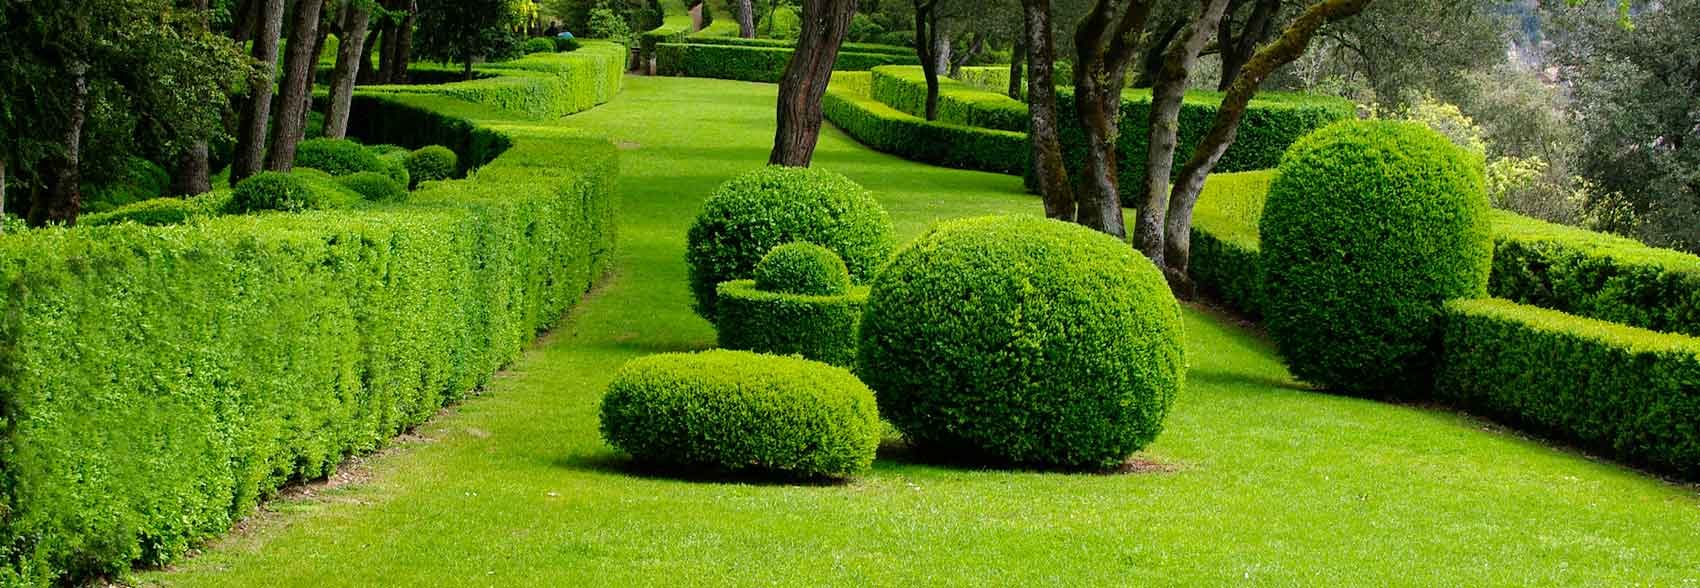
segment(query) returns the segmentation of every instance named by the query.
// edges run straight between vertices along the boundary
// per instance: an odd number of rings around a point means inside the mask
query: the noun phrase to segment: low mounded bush
[[[414,186],[427,182],[451,179],[455,176],[459,166],[458,156],[451,149],[438,145],[431,145],[415,151],[406,158],[405,167]]]
[[[849,371],[804,359],[719,350],[692,354],[658,354],[630,361],[617,372],[601,404],[601,431],[608,443],[644,462],[684,467],[706,467],[735,472],[753,470],[805,476],[845,477],[866,470],[873,462],[880,438],[879,415],[872,392]]]
[[[528,54],[543,53],[555,53],[558,49],[557,43],[552,38],[531,38],[526,40],[523,47],[524,53]]]
[[[894,228],[884,209],[864,188],[840,174],[813,168],[792,168],[772,166],[744,173],[721,185],[703,206],[689,232],[686,257],[689,268],[689,280],[698,314],[713,323],[716,319],[716,288],[721,282],[751,278],[756,265],[773,247],[797,241],[813,242],[834,252],[843,260],[854,283],[864,283],[890,255],[895,243]]]
[[[294,166],[320,170],[335,176],[342,176],[362,172],[382,172],[386,168],[379,157],[366,147],[353,141],[344,139],[311,139],[300,142]]]
[[[1183,383],[1185,366],[1180,308],[1162,275],[1150,261],[1119,240],[1073,224],[1031,217],[984,217],[940,224],[900,251],[874,281],[861,328],[858,370],[877,394],[882,414],[920,449],[946,455],[1038,467],[1112,468],[1155,439]]]
[[[850,284],[848,269],[840,257],[829,249],[812,243],[796,242],[775,247],[758,262],[753,271],[754,284],[757,288],[768,291],[794,294],[819,295],[841,294],[849,290]]]
[[[1285,157],[1271,186],[1260,224],[1265,324],[1290,369],[1299,379],[1343,393],[1421,399],[1432,395],[1433,373],[1439,359],[1442,305],[1449,299],[1485,297],[1492,254],[1489,213],[1482,161],[1421,124],[1382,121],[1338,123],[1300,140]]]
[[[313,210],[345,207],[360,199],[358,195],[342,187],[322,172],[315,173],[311,168],[292,173],[263,172],[246,179],[236,185],[226,212],[232,214],[244,214],[259,211],[303,212]]]
[[[155,198],[120,207],[111,211],[83,216],[78,219],[78,226],[88,227],[120,224],[130,222],[146,226],[161,226],[179,224],[200,215],[202,211],[186,200],[177,198]]]
[[[398,202],[406,200],[410,194],[404,186],[399,184],[391,177],[385,174],[376,172],[360,172],[336,178],[339,184],[359,194],[364,200],[376,202]]]

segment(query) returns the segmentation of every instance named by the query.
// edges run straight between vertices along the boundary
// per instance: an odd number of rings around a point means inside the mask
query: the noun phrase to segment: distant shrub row
[[[999,93],[984,91],[941,76],[938,106],[938,122],[1005,131],[1026,132],[1028,127],[1029,111],[1027,104]],[[924,72],[920,66],[882,66],[872,70],[871,96],[876,100],[908,114],[924,118],[927,92]]]
[[[745,46],[694,42],[690,43],[664,43],[657,45],[657,75],[712,78],[774,83],[780,80],[794,50],[789,47]],[[835,71],[865,71],[883,65],[918,63],[914,54],[866,53],[845,50],[839,53]]]
[[[929,121],[900,111],[869,96],[871,76],[868,72],[842,72],[837,74],[823,100],[823,115],[859,141],[877,150],[915,161],[950,167],[1010,174],[1017,174],[1025,167],[1029,149],[1026,134]]]
[[[485,78],[430,86],[408,85],[361,87],[366,92],[396,94],[411,94],[452,97],[536,119],[552,119],[583,111],[610,100],[619,90],[629,51],[621,45],[604,41],[585,41],[581,49],[567,53],[535,54],[516,60],[482,66],[486,73],[502,74]]]

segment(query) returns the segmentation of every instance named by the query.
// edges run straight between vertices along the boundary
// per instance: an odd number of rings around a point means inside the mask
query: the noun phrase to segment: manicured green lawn
[[[633,77],[617,101],[559,124],[625,144],[625,197],[620,262],[613,278],[558,331],[484,393],[419,431],[423,438],[367,463],[369,477],[311,498],[273,502],[271,515],[171,572],[146,574],[142,583],[193,586],[921,585],[1688,586],[1700,584],[1700,501],[1695,491],[1519,438],[1451,413],[1329,396],[1304,390],[1292,382],[1265,343],[1244,330],[1193,310],[1186,313],[1192,375],[1163,436],[1141,458],[1172,465],[1174,471],[1111,476],[968,470],[908,463],[885,455],[870,474],[842,486],[792,486],[675,480],[632,475],[597,433],[596,408],[604,383],[622,362],[648,353],[709,348],[714,332],[690,310],[683,261],[684,232],[702,198],[726,177],[764,162],[771,139],[774,85]],[[845,173],[877,192],[907,240],[938,218],[1041,210],[1016,178],[927,167],[872,153],[828,128],[815,164]]]

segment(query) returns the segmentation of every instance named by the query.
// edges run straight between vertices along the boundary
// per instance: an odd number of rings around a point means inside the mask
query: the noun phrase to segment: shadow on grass
[[[1122,463],[1112,468],[1047,467],[1001,461],[971,449],[922,448],[914,446],[900,438],[886,438],[881,442],[876,463],[885,463],[966,471],[1067,475],[1078,476],[1108,476],[1132,474],[1171,473],[1189,469],[1185,464],[1164,462],[1142,453],[1130,457]]]
[[[655,480],[679,481],[692,483],[764,486],[791,486],[832,487],[848,485],[850,479],[818,476],[806,476],[782,472],[754,471],[728,471],[722,468],[641,462],[619,453],[608,452],[589,455],[576,455],[555,460],[554,465],[567,469]]]
[[[1193,370],[1187,373],[1187,384],[1199,384],[1229,388],[1257,387],[1311,393],[1322,393],[1322,390],[1287,379],[1264,374],[1233,372],[1214,370]]]

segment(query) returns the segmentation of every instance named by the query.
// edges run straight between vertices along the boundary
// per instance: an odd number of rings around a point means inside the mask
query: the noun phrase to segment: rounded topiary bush
[[[773,249],[758,262],[753,271],[755,287],[765,291],[819,296],[841,294],[849,290],[851,284],[847,267],[841,258],[831,250],[813,243],[798,242],[782,245]]]
[[[1301,139],[1286,153],[1270,189],[1260,226],[1266,325],[1291,371],[1297,378],[1341,392],[1372,396],[1427,397],[1431,392],[1443,304],[1447,299],[1485,296],[1492,251],[1482,161],[1421,124],[1382,121],[1338,123]]]
[[[1151,262],[1120,240],[1074,224],[1031,217],[983,217],[941,224],[898,252],[875,280],[861,325],[858,372],[877,393],[882,413],[920,450],[1003,463],[1045,467],[1112,468],[1155,439],[1184,380],[1184,349],[1180,309],[1162,275]]]
[[[257,211],[271,210],[297,212],[325,207],[321,192],[309,184],[306,176],[274,172],[262,172],[237,183],[227,206],[227,213],[242,214]]]
[[[384,166],[379,157],[359,143],[344,139],[311,139],[300,142],[294,166],[320,170],[335,176],[342,176],[362,172],[380,172],[384,170]]]
[[[147,200],[119,207],[109,212],[86,215],[78,218],[78,225],[85,227],[112,225],[131,222],[146,226],[163,226],[183,223],[199,215],[200,211],[193,205],[184,199],[167,197]]]
[[[364,200],[378,202],[397,202],[406,200],[409,194],[404,185],[397,183],[394,178],[386,174],[378,172],[361,172],[336,178],[337,182],[343,186],[359,194]]]
[[[853,283],[863,283],[887,260],[895,242],[893,225],[883,208],[865,189],[842,175],[817,169],[774,166],[747,172],[725,183],[706,201],[688,235],[687,256],[690,284],[698,313],[713,323],[716,319],[716,288],[720,282],[751,278],[756,264],[776,246],[797,241],[811,242],[831,250],[843,260]]]
[[[524,52],[528,54],[543,53],[553,53],[557,51],[557,46],[554,40],[549,38],[529,38],[524,45]]]
[[[423,182],[451,179],[458,169],[458,156],[447,147],[432,145],[414,151],[405,159],[404,164],[414,187]]]
[[[731,471],[758,470],[809,476],[846,476],[865,470],[872,462],[879,443],[880,421],[872,391],[847,370],[803,359],[721,350],[693,354],[658,354],[631,361],[618,371],[601,404],[601,433],[610,444],[644,462],[692,467],[709,467]]]

